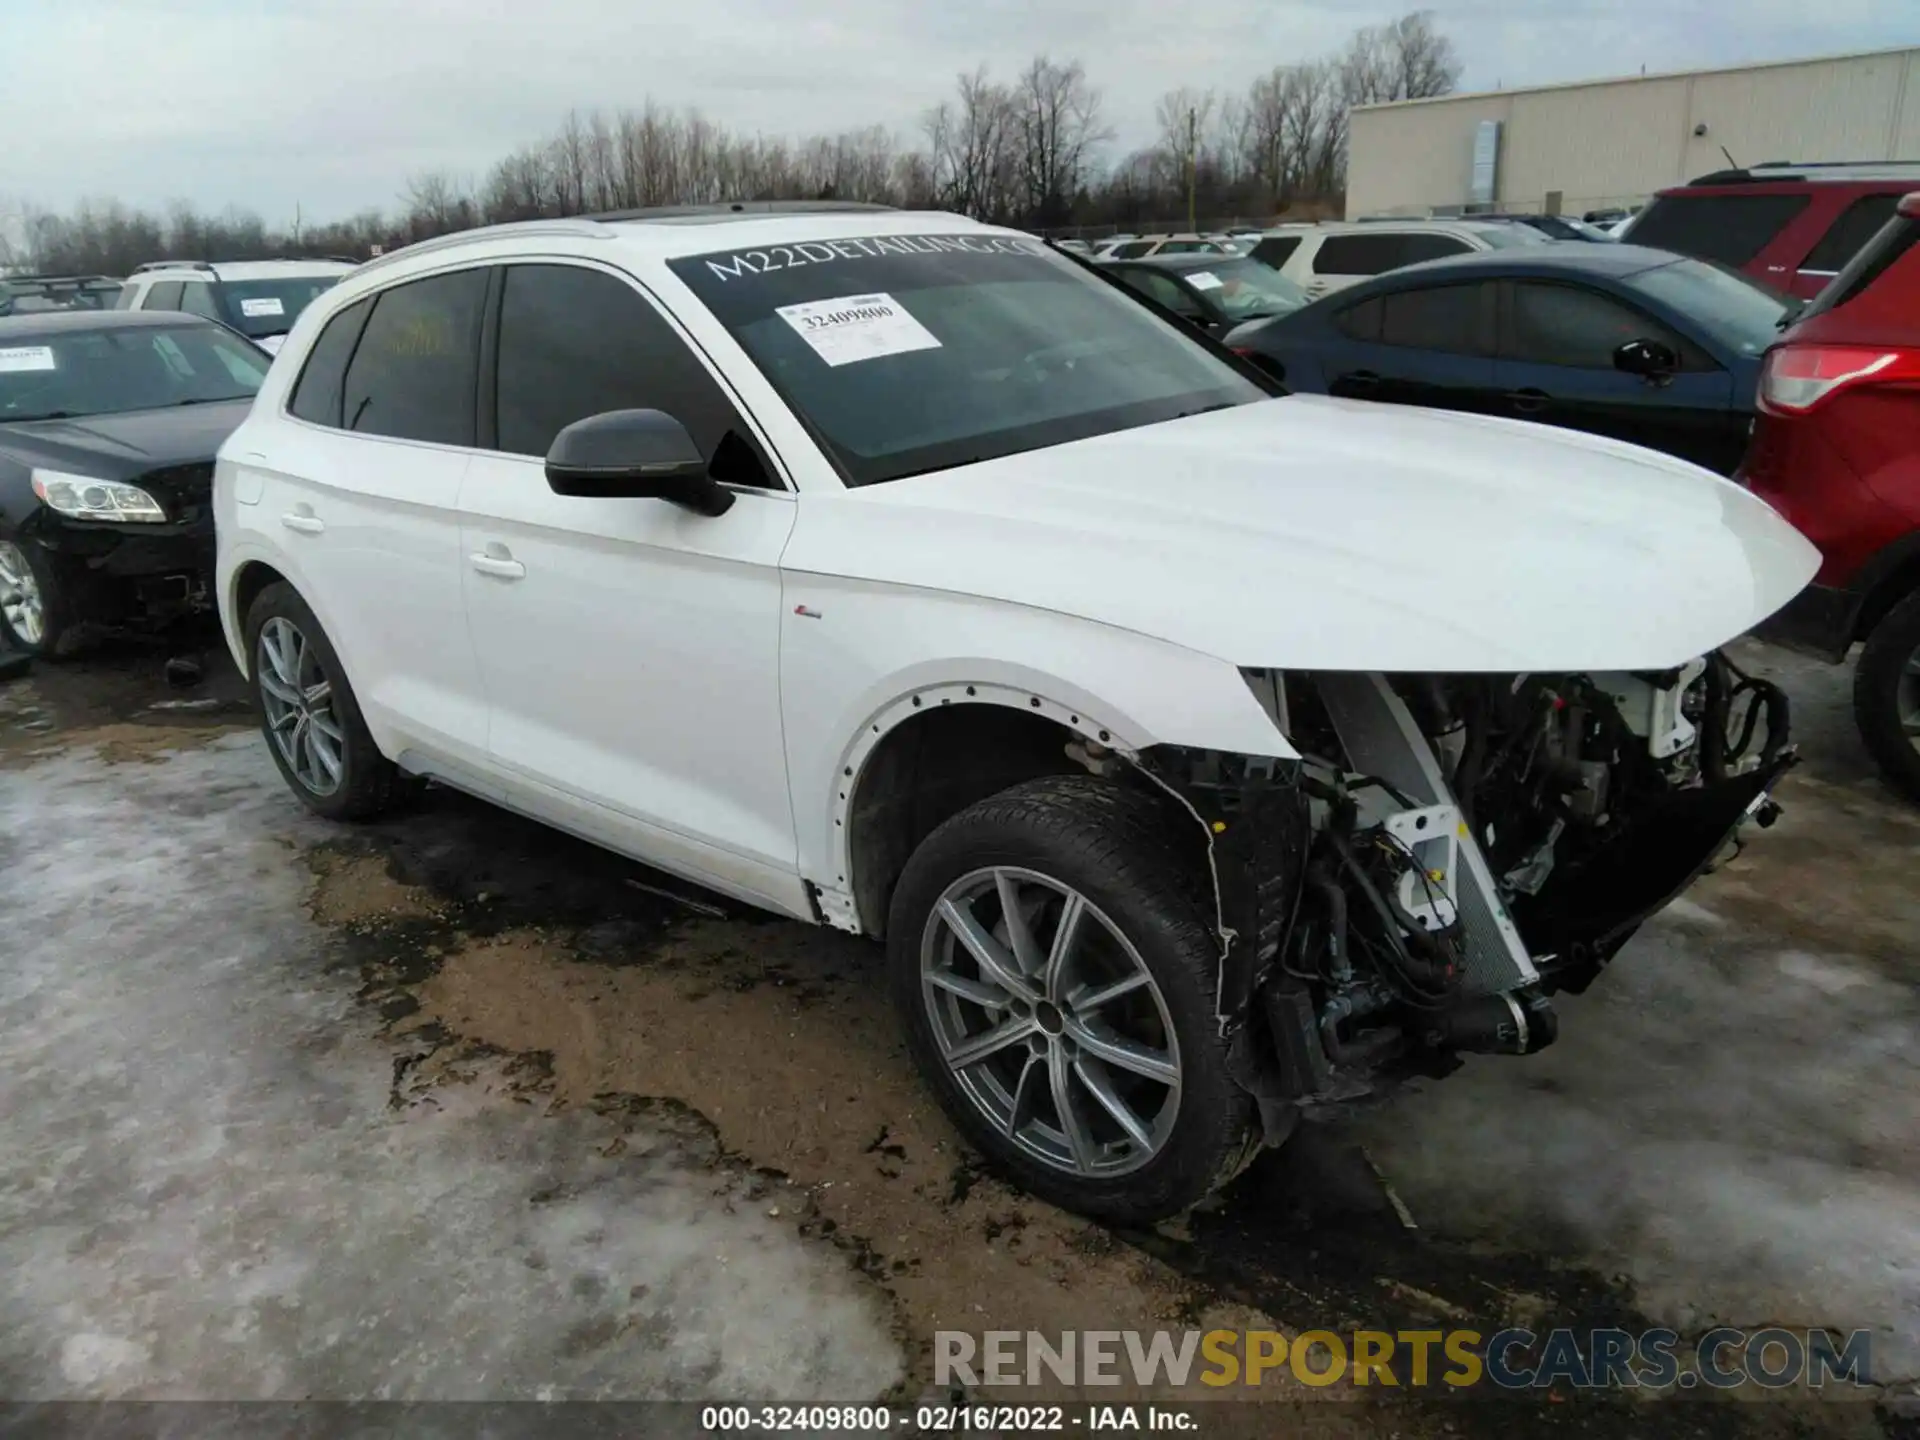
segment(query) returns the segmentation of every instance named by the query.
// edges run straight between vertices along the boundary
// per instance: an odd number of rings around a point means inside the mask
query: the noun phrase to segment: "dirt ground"
[[[1846,674],[1753,647],[1747,659],[1788,684],[1807,761],[1782,791],[1786,817],[1637,939],[1588,996],[1565,1000],[1560,1044],[1530,1061],[1490,1060],[1348,1123],[1309,1127],[1204,1210],[1151,1234],[1115,1234],[1023,1197],[982,1173],[914,1079],[886,1002],[878,951],[866,942],[761,916],[455,794],[435,790],[381,824],[347,831],[308,818],[280,785],[216,637],[194,636],[207,678],[169,688],[157,652],[119,651],[0,686],[0,936],[0,1069],[11,1180],[0,1190],[0,1398],[198,1395],[221,1398],[914,1397],[929,1384],[934,1331],[1473,1327],[1790,1325],[1872,1328],[1883,1403],[1570,1397],[1480,1402],[1428,1390],[1359,1394],[1265,1384],[1235,1433],[1873,1436],[1912,1433],[1899,1413],[1920,1371],[1920,890],[1912,884],[1920,826],[1869,774],[1844,711]]]

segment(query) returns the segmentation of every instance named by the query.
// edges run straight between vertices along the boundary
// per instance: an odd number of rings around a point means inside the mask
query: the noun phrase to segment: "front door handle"
[[[473,568],[480,573],[502,579],[513,580],[524,578],[526,571],[524,564],[503,554],[489,553],[474,553],[469,556]]]
[[[1530,387],[1509,392],[1506,397],[1514,410],[1523,413],[1536,413],[1545,409],[1550,402],[1550,397],[1546,392]]]
[[[308,510],[283,513],[281,519],[283,525],[287,528],[303,534],[319,535],[325,531],[325,522]]]

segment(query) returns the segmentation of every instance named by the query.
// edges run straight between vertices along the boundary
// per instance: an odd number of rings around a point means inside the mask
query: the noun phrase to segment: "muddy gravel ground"
[[[884,998],[879,951],[862,941],[761,916],[452,793],[430,790],[393,819],[351,831],[308,818],[280,784],[215,636],[196,632],[175,644],[206,662],[200,684],[169,686],[162,651],[126,648],[0,686],[0,1399],[912,1398],[927,1391],[935,1330],[1400,1329],[1666,1325],[1694,1337],[1715,1325],[1872,1328],[1880,1399],[1559,1395],[1521,1401],[1427,1391],[1312,1390],[1269,1380],[1254,1405],[1215,1405],[1216,1434],[1906,1436],[1920,1358],[1920,819],[1876,783],[1849,728],[1845,673],[1748,646],[1746,660],[1789,686],[1806,761],[1781,792],[1786,816],[1639,937],[1588,995],[1564,1000],[1560,1044],[1531,1061],[1490,1061],[1265,1155],[1218,1203],[1151,1234],[1116,1234],[1033,1202],[984,1175],[915,1082]]]

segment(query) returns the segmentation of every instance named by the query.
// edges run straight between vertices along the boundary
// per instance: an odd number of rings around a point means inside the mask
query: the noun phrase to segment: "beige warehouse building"
[[[1920,47],[1751,66],[1459,95],[1357,108],[1351,114],[1346,217],[1490,206],[1515,211],[1554,209],[1567,214],[1641,202],[1656,190],[1738,163],[1920,160]]]

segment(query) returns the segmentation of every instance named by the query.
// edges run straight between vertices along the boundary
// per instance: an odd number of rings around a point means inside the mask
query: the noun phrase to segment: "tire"
[[[254,601],[244,622],[249,675],[268,748],[290,789],[313,812],[334,821],[365,821],[388,810],[399,787],[398,770],[376,747],[335,650],[308,605],[290,585],[282,582],[266,586]],[[288,674],[301,678],[298,688],[287,684]]]
[[[13,538],[0,541],[0,626],[14,647],[40,660],[58,660],[72,657],[84,650],[86,635],[80,603],[84,593],[84,577],[76,573],[73,565],[49,554],[36,543]]]
[[[903,870],[890,905],[888,940],[892,989],[915,1063],[963,1136],[1010,1182],[1061,1207],[1110,1222],[1141,1226],[1180,1212],[1238,1174],[1259,1145],[1254,1103],[1231,1079],[1214,1012],[1218,949],[1200,902],[1200,890],[1170,843],[1172,820],[1155,798],[1090,775],[1030,781],[991,796],[945,822],[918,847]],[[1015,980],[1027,998],[991,979],[1023,948],[1030,962],[1046,958],[1070,903],[1080,902],[1074,944],[1065,967],[1027,965]],[[963,909],[995,945],[993,971],[961,940],[942,901]],[[1009,892],[1030,944],[1015,944],[1006,919]],[[1081,1142],[1075,1143],[1055,1098],[1063,1082]],[[1110,1109],[1102,1089],[1132,1115],[1131,1130]]]
[[[1920,804],[1920,591],[1901,601],[1881,620],[1868,637],[1856,667],[1853,697],[1856,722],[1865,746],[1891,785],[1907,798]]]

